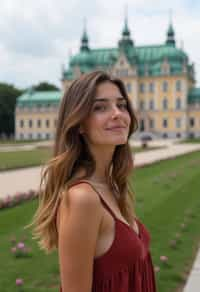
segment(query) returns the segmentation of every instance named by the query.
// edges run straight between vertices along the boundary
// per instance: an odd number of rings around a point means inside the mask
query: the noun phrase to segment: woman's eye
[[[122,104],[118,104],[118,107],[121,109],[127,109],[127,104],[125,103],[120,103]]]
[[[96,111],[103,111],[107,108],[106,107],[105,105],[98,105],[94,107],[93,110]]]

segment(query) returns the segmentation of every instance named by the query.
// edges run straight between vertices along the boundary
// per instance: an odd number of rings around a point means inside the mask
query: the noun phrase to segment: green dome
[[[73,57],[72,58],[70,61],[70,66],[83,66],[87,65],[89,66],[93,66],[95,62],[92,57],[92,56],[89,51],[81,51],[81,52]]]
[[[171,46],[172,47],[168,46],[165,46],[167,47],[163,48],[162,53],[161,51],[159,58],[160,56],[160,59],[168,58],[166,59],[170,60],[183,62],[186,58],[187,60],[187,55],[181,50]]]

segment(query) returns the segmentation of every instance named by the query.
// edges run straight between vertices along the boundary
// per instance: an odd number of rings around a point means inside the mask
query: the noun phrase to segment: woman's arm
[[[83,184],[71,187],[69,191],[65,194],[60,206],[59,214],[58,247],[61,282],[63,292],[91,292],[92,287],[93,265],[96,244],[99,230],[102,218],[102,210],[99,197],[97,195],[88,184],[81,183]],[[68,202],[68,207],[66,203],[65,196],[67,196]]]

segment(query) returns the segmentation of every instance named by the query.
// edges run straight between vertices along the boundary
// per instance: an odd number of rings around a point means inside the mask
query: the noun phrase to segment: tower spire
[[[176,42],[175,41],[175,33],[173,28],[172,19],[172,9],[170,9],[169,12],[169,25],[168,29],[167,34],[166,44],[169,45],[175,46]]]
[[[88,41],[89,43],[88,36],[86,26],[86,18],[84,18],[83,21],[83,33],[81,39],[81,48],[80,46],[81,51],[85,51],[83,50],[87,51],[89,50]]]
[[[124,26],[122,32],[122,36],[118,43],[119,49],[122,50],[127,53],[128,53],[131,47],[132,49],[134,44],[130,36],[130,31],[128,25],[128,8],[126,4],[125,9],[124,22]]]
[[[124,22],[124,26],[123,30],[122,35],[124,38],[129,38],[130,36],[130,32],[128,26],[128,7],[126,3],[125,8],[125,13]]]

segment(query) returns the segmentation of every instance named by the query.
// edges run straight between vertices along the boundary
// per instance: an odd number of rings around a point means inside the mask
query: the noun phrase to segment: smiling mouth
[[[121,131],[127,128],[125,127],[112,127],[114,128],[109,128],[106,130],[113,131]]]

